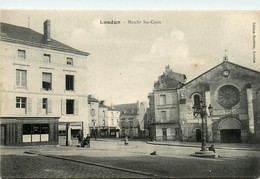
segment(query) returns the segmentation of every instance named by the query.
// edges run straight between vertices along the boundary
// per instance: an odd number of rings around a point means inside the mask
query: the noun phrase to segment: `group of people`
[[[85,136],[81,142],[81,147],[91,148],[90,147],[90,138],[89,133],[86,137]]]

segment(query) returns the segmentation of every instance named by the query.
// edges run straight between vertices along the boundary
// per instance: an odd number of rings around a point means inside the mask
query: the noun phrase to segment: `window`
[[[133,126],[133,121],[128,122],[130,123],[130,128],[134,127]]]
[[[94,116],[95,116],[95,109],[92,109],[91,111],[91,115]]]
[[[103,117],[105,117],[105,111],[103,111]]]
[[[16,108],[26,108],[26,98],[22,97],[16,97]]]
[[[96,120],[94,118],[92,121],[92,126],[95,126]]]
[[[115,120],[111,119],[111,125],[114,126],[114,121]]]
[[[105,119],[103,119],[103,123],[102,126],[105,126]]]
[[[73,58],[69,58],[68,56],[67,61],[67,65],[73,66]]]
[[[52,88],[52,74],[50,73],[42,73],[42,88],[46,90],[51,90]]]
[[[43,109],[47,109],[47,98],[43,98],[42,101],[42,107]]]
[[[23,142],[44,142],[49,141],[49,124],[23,124]]]
[[[66,114],[74,114],[74,100],[66,100]]]
[[[161,113],[162,119],[166,119],[166,111],[161,111]]]
[[[18,49],[18,57],[21,59],[26,59],[26,54],[25,50],[22,50]]]
[[[125,121],[122,121],[121,126],[122,124],[122,128],[125,128]]]
[[[160,95],[160,105],[165,105],[166,103],[166,95]]]
[[[114,115],[112,111],[111,114],[112,118]]]
[[[16,72],[16,86],[21,87],[26,87],[27,85],[27,74],[26,70],[21,70],[17,69]]]
[[[194,94],[194,106],[196,107],[200,107],[201,103],[200,105],[201,98],[200,95],[196,94],[195,96]]]
[[[49,54],[44,54],[43,57],[43,62],[45,62],[50,63],[51,61],[51,55]]]
[[[70,90],[73,91],[74,89],[74,76],[72,75],[66,75],[66,90]]]

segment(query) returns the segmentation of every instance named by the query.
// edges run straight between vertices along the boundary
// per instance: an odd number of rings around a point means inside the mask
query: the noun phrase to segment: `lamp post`
[[[205,124],[204,119],[206,119],[206,116],[211,117],[213,112],[213,106],[212,108],[211,103],[208,107],[209,115],[206,110],[207,107],[203,101],[200,101],[199,105],[195,105],[191,108],[193,108],[193,115],[196,117],[200,116],[202,120],[202,140],[201,151],[207,151],[206,148],[206,133],[205,126],[208,127]]]

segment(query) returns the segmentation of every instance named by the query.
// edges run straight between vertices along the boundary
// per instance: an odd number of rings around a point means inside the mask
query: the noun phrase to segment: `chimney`
[[[101,99],[100,104],[105,105],[105,101],[103,99],[102,101]]]
[[[44,37],[47,41],[51,41],[50,32],[50,21],[48,18],[44,23]]]

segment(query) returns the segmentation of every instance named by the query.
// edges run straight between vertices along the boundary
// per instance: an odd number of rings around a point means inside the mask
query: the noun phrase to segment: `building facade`
[[[91,95],[88,96],[89,113],[89,119],[90,137],[98,137],[99,132],[98,129],[100,124],[99,123],[99,101]]]
[[[90,131],[90,136],[95,138],[100,137],[113,137],[111,138],[119,137],[119,133],[120,129],[119,124],[119,119],[120,111],[115,110],[115,109],[116,108],[105,105],[105,101],[102,100],[100,101],[95,98],[91,95],[90,94],[88,98],[89,108],[89,115],[90,121],[89,125]]]
[[[71,145],[77,133],[81,131],[84,135],[88,133],[88,107],[86,103],[87,98],[85,90],[85,80],[80,80],[86,78],[86,59],[89,53],[80,51],[63,44],[51,38],[50,33],[50,20],[44,21],[44,34],[41,34],[28,28],[1,23],[1,107],[1,145],[17,145],[58,144]]]
[[[120,111],[116,110],[114,107],[114,106],[108,108],[108,123],[107,121],[108,129],[109,129],[108,133],[110,137],[119,138],[120,136],[120,128],[119,124],[120,116]]]
[[[123,104],[115,105],[115,109],[120,111],[120,136],[123,137],[127,136],[133,138],[142,138],[145,136],[144,123],[144,119],[147,107],[147,105],[145,102],[141,102],[137,101],[136,103]]]
[[[202,140],[202,120],[200,116],[197,116],[193,114],[194,107],[201,107],[202,102],[208,107],[210,104],[213,108],[213,113],[211,117],[204,116],[206,135],[206,140],[209,142],[236,143],[256,142],[260,140],[260,72],[229,62],[226,55],[223,62],[192,80],[186,83],[183,81],[173,89],[165,90],[156,90],[156,83],[159,87],[161,76],[155,84],[155,88],[154,92],[148,95],[149,100],[151,137],[157,140],[177,140],[199,142]],[[171,136],[168,138],[168,130]],[[157,128],[158,124],[163,127]],[[164,74],[167,75],[167,68]],[[174,111],[170,112],[171,108]]]
[[[165,141],[168,140],[181,140],[181,129],[179,123],[179,110],[178,95],[177,90],[185,84],[186,76],[183,74],[176,73],[172,71],[168,65],[165,69],[165,71],[158,79],[154,84],[154,88],[153,92],[148,96],[149,100],[150,108],[150,116],[154,119],[151,123],[152,139]]]
[[[194,117],[192,109],[193,106],[198,106],[200,101],[204,102],[206,106],[212,105],[213,109],[213,117],[206,117],[205,121],[206,129],[206,140],[209,142],[234,143],[243,143],[259,141],[259,114],[260,108],[259,104],[260,98],[259,94],[260,86],[260,72],[249,69],[227,61],[227,56],[225,60],[220,64],[187,83],[183,88],[179,89],[180,119],[180,123],[182,130],[182,139],[185,141],[201,141],[202,134],[201,133],[202,129],[201,124],[202,120],[200,116]]]

